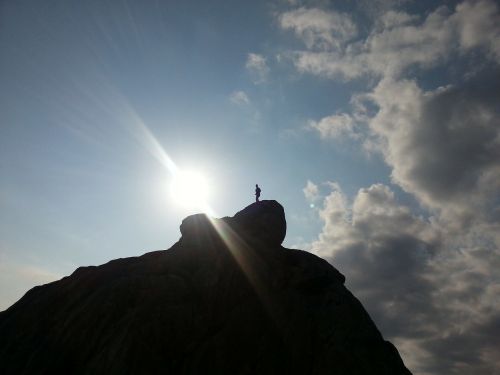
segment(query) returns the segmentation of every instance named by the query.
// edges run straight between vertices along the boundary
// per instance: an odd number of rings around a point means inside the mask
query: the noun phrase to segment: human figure
[[[256,184],[255,193],[256,198],[256,202],[260,202],[259,201],[261,190],[258,185],[259,184]]]

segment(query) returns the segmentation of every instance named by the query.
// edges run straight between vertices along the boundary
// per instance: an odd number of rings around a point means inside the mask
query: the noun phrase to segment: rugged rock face
[[[118,259],[97,267],[80,267],[70,276],[49,284],[33,288],[21,300],[0,314],[0,374],[166,374],[355,374],[409,374],[393,345],[385,341],[360,303],[344,286],[344,276],[325,261],[309,253],[280,247],[287,230],[283,208],[276,201],[263,201],[249,206],[231,218],[209,219],[204,215],[193,215],[183,221],[181,227],[182,238],[168,250],[151,252],[139,257]]]

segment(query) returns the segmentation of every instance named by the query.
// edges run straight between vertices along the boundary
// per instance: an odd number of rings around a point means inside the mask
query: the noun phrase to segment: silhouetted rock
[[[70,276],[49,284],[33,288],[21,300],[0,314],[0,374],[7,374],[213,374],[409,374],[393,345],[384,340],[361,304],[344,286],[344,276],[324,260],[304,251],[280,247],[287,230],[283,208],[276,201],[262,201],[249,206],[231,218],[209,219],[204,215],[192,215],[181,223],[182,238],[168,250],[151,252],[139,257],[118,259],[97,267],[80,267]]]
[[[270,245],[281,245],[286,236],[286,223],[284,209],[279,203],[273,200],[264,200],[250,205],[244,209],[235,214],[234,218],[227,219],[229,223],[233,222],[237,224],[241,232],[244,232],[249,241],[261,241]]]
[[[204,214],[200,214],[192,215],[184,219],[180,227],[181,234],[183,236],[181,240],[190,241],[202,241],[207,236],[214,236],[218,237],[218,232],[215,227],[223,224],[227,225],[237,232],[245,241],[254,245],[259,245],[280,246],[284,239],[286,234],[286,221],[283,207],[277,202],[273,200],[265,200],[249,205],[244,209],[236,213],[234,217],[226,217],[222,219],[210,219]]]

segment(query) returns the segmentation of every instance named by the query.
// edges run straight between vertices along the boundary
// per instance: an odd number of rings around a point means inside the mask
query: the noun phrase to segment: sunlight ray
[[[179,168],[173,160],[168,154],[149,128],[135,111],[128,105],[128,118],[132,120],[128,123],[132,125],[129,129],[140,144],[144,148],[162,164],[171,177],[174,184],[176,179],[184,174],[189,173],[189,171],[185,171]],[[211,216],[217,216],[216,212],[206,201],[206,196],[202,196],[203,199],[200,200],[195,197],[192,197],[196,207],[205,213]],[[206,192],[202,192],[202,195],[206,195]]]
[[[272,318],[275,323],[277,328],[280,328],[280,316],[283,312],[280,307],[280,303],[272,298],[269,291],[269,287],[262,281],[262,276],[255,271],[267,268],[263,267],[264,261],[252,248],[231,226],[221,219],[215,219],[208,216],[209,221],[217,232],[231,254],[256,293],[268,315]]]

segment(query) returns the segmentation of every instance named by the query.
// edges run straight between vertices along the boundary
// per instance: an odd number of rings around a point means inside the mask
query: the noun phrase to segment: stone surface
[[[194,215],[185,219],[181,225],[182,238],[168,250],[151,252],[139,257],[118,259],[97,267],[80,267],[70,276],[49,284],[33,288],[21,300],[0,314],[0,374],[166,374],[283,374],[409,374],[393,345],[384,340],[361,304],[344,286],[344,276],[324,260],[304,251],[280,247],[287,230],[283,208],[276,201],[264,201],[249,206],[231,218],[209,220],[205,215]]]

